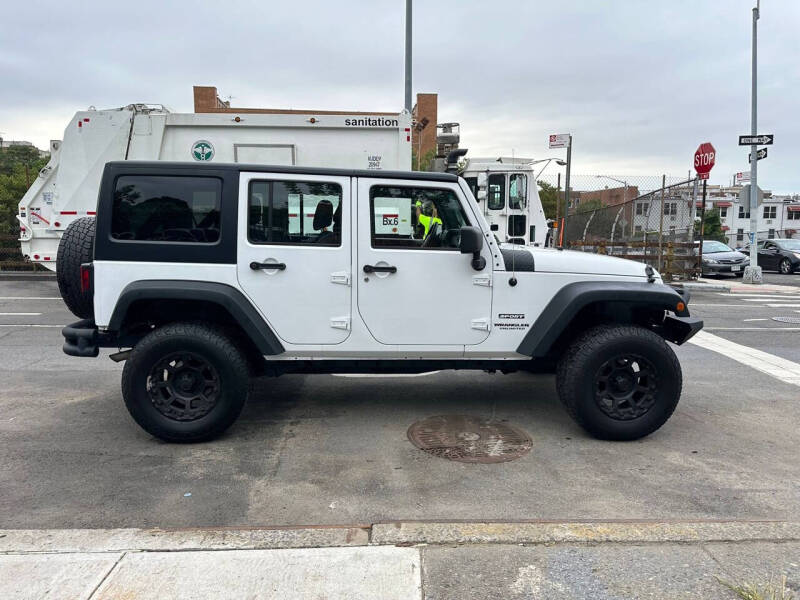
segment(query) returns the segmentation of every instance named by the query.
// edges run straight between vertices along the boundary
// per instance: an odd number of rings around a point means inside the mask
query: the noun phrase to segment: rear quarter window
[[[117,241],[128,241],[173,243],[216,244],[220,239],[220,217],[222,181],[214,177],[143,175],[125,175],[117,178],[113,195],[110,237]]]

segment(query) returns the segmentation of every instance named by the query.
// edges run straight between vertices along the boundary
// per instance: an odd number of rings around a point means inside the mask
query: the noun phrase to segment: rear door
[[[239,199],[238,279],[240,286],[262,313],[278,337],[292,344],[339,344],[349,337],[351,326],[351,186],[349,177],[256,173],[241,173]]]
[[[458,247],[460,226],[477,224],[474,215],[464,201],[458,184],[446,182],[358,178],[358,247],[357,274],[358,310],[372,336],[383,345],[469,345],[481,343],[489,334],[492,295],[491,284],[491,256],[486,246],[482,252],[488,264],[483,271],[475,271],[471,266],[472,255],[461,254]],[[428,238],[423,223],[429,223]]]

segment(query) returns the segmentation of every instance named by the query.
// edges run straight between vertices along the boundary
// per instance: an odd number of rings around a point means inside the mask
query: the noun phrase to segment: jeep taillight
[[[91,291],[91,287],[92,267],[91,263],[81,265],[80,269],[81,291],[83,293],[87,293]]]

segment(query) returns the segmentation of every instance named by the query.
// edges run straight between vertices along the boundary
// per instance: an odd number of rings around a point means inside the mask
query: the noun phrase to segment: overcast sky
[[[439,120],[461,122],[462,144],[473,156],[496,154],[541,157],[565,152],[547,150],[548,133],[574,134],[573,172],[586,174],[645,175],[683,175],[691,168],[693,153],[700,142],[712,141],[718,154],[710,183],[729,183],[734,172],[747,169],[747,149],[737,147],[737,135],[750,132],[750,57],[752,0],[598,0],[491,2],[485,0],[417,1],[414,19],[414,91],[439,93]],[[236,106],[393,111],[403,108],[404,0],[342,0],[335,2],[215,1],[64,2],[14,1],[13,18],[6,9],[0,36],[0,134],[6,139],[26,139],[45,149],[49,139],[59,139],[74,111],[93,105],[104,109],[139,102],[163,103],[177,112],[192,112],[192,85],[213,85]],[[800,191],[800,0],[763,0],[759,32],[759,132],[777,135],[767,159],[759,162],[759,186],[781,193]]]

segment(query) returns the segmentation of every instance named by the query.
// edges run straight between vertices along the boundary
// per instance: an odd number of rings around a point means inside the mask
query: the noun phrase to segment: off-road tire
[[[788,258],[783,258],[779,265],[779,272],[785,275],[792,274],[793,270],[791,262]]]
[[[681,368],[676,355],[663,339],[654,332],[639,326],[607,324],[594,327],[581,334],[571,344],[561,358],[557,368],[556,381],[558,394],[568,413],[579,425],[596,438],[610,440],[635,440],[648,435],[660,428],[674,412],[680,397],[682,382]],[[600,369],[615,356],[636,355],[649,362],[654,369],[655,389],[652,406],[644,414],[625,420],[613,418],[602,410],[596,396]]]
[[[59,243],[56,262],[57,282],[61,296],[70,311],[79,318],[85,319],[92,318],[94,313],[92,290],[83,292],[81,288],[81,277],[80,268],[82,263],[92,262],[96,221],[94,217],[82,217],[72,222],[65,230]]]
[[[246,359],[232,340],[219,329],[199,323],[172,323],[154,330],[135,345],[124,367],[122,375],[122,392],[126,407],[135,421],[147,432],[164,441],[188,443],[206,441],[216,438],[231,426],[241,413],[247,398],[249,371]],[[168,417],[155,406],[148,384],[153,370],[168,357],[180,353],[190,353],[207,361],[218,377],[219,389],[216,400],[209,412],[193,420],[178,420]]]

